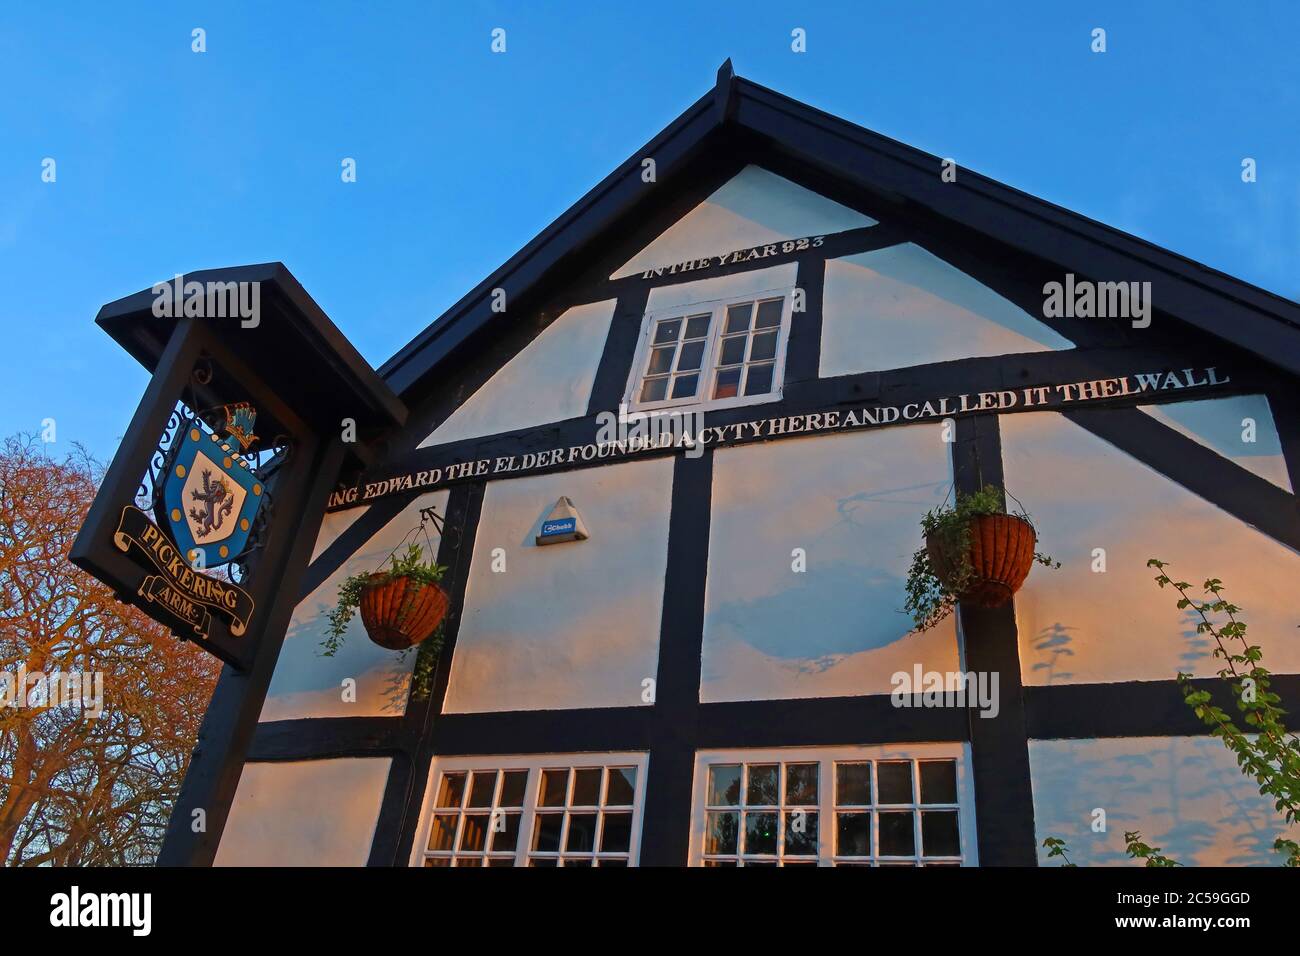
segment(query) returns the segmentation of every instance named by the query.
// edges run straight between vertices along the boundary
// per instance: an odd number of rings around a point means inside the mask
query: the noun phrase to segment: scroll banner
[[[230,633],[237,637],[244,634],[254,608],[251,596],[235,585],[195,571],[185,560],[179,550],[146,514],[133,506],[124,506],[114,538],[114,545],[124,553],[140,552],[159,573],[145,578],[138,592],[140,596],[160,605],[206,638],[211,619],[210,610],[228,620]]]

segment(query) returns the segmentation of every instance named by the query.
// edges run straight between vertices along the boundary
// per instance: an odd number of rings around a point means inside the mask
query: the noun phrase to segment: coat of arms
[[[213,567],[232,561],[244,553],[264,494],[262,483],[242,454],[256,438],[252,431],[256,413],[247,403],[224,408],[226,416],[225,438],[203,428],[196,419],[187,423],[170,455],[155,516],[160,527],[167,529],[178,548],[194,566]]]

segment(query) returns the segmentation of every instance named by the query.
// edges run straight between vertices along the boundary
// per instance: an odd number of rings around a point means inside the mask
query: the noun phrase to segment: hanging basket
[[[1036,535],[1030,522],[1016,515],[994,514],[978,516],[970,520],[968,552],[972,575],[960,594],[960,600],[982,607],[991,608],[1005,605],[1022,585],[1034,562]],[[960,581],[962,564],[957,550],[959,539],[956,535],[949,537],[926,536],[926,548],[934,572],[945,585],[954,588]]]
[[[397,576],[385,581],[387,575],[375,573],[371,577],[372,584],[366,586],[361,596],[359,608],[363,624],[371,640],[379,646],[393,650],[401,650],[420,643],[432,635],[445,616],[449,605],[448,595],[441,586],[431,583],[418,583],[405,576]]]

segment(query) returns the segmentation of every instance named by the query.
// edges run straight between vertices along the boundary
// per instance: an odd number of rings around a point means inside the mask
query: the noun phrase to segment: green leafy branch
[[[1288,826],[1300,823],[1300,737],[1286,728],[1281,698],[1270,690],[1272,675],[1263,665],[1261,647],[1248,643],[1246,623],[1237,617],[1243,609],[1224,598],[1224,583],[1218,578],[1207,579],[1202,586],[1205,601],[1191,596],[1192,584],[1169,577],[1167,563],[1152,557],[1146,565],[1157,570],[1156,584],[1178,591],[1177,608],[1197,613],[1196,633],[1210,635],[1216,643],[1212,655],[1224,663],[1216,674],[1232,689],[1236,705],[1250,731],[1243,730],[1227,712],[1213,703],[1211,692],[1198,688],[1190,674],[1178,672],[1177,679],[1185,703],[1235,757],[1242,773],[1255,781],[1261,794],[1272,799],[1274,808]],[[1126,849],[1131,857],[1145,860],[1148,867],[1181,865],[1141,841],[1140,831],[1125,832]],[[1272,846],[1284,856],[1284,866],[1300,868],[1300,842],[1279,836]],[[1051,836],[1042,844],[1049,849],[1048,857],[1065,856],[1066,843]]]
[[[1171,858],[1161,853],[1161,848],[1150,846],[1141,841],[1141,833],[1137,831],[1125,831],[1124,838],[1127,851],[1132,858],[1145,860],[1145,867],[1173,867],[1182,865]]]
[[[1064,840],[1054,837],[1048,837],[1043,842],[1043,846],[1048,848],[1048,858],[1058,857],[1062,858],[1064,867],[1076,867],[1077,865],[1069,860],[1067,853],[1068,847]]]
[[[1262,648],[1247,641],[1247,623],[1237,618],[1242,609],[1224,598],[1224,583],[1215,577],[1205,581],[1202,588],[1207,600],[1192,598],[1190,583],[1173,580],[1165,571],[1170,565],[1153,557],[1146,564],[1159,572],[1154,579],[1161,588],[1168,586],[1179,592],[1178,609],[1192,609],[1200,619],[1196,625],[1197,634],[1209,634],[1216,640],[1213,655],[1224,663],[1217,675],[1233,688],[1236,705],[1251,733],[1242,730],[1227,712],[1213,703],[1211,693],[1197,688],[1190,674],[1178,673],[1178,680],[1185,702],[1235,756],[1241,771],[1254,779],[1262,795],[1272,798],[1274,807],[1288,825],[1300,822],[1300,737],[1287,730],[1280,697],[1270,690],[1272,674],[1262,665]],[[1273,847],[1286,856],[1286,866],[1300,866],[1300,847],[1293,841],[1279,837]],[[1227,616],[1216,621],[1211,615]]]
[[[1140,831],[1129,831],[1124,834],[1126,850],[1131,858],[1145,860],[1146,867],[1172,867],[1181,865],[1169,857],[1162,854],[1160,847],[1152,847],[1142,842]],[[1069,848],[1065,841],[1056,837],[1048,837],[1043,842],[1043,846],[1048,849],[1047,858],[1059,857],[1064,861],[1062,867],[1077,867],[1075,863],[1071,862],[1067,854]]]

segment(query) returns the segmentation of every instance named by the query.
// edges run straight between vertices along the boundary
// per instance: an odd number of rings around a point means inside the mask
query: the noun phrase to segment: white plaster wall
[[[1279,437],[1267,397],[1262,394],[1144,406],[1139,406],[1140,410],[1195,441],[1290,493],[1292,489]],[[1254,423],[1254,441],[1245,440],[1248,433],[1244,424],[1248,419]]]
[[[367,863],[391,762],[389,758],[348,758],[313,761],[245,764],[214,863],[219,866],[363,866]]]
[[[538,710],[606,706],[642,706],[642,681],[656,676],[672,488],[673,459],[665,458],[491,483],[487,486],[444,711],[449,713]],[[562,494],[571,498],[591,534],[589,540],[536,547],[533,540],[543,520]],[[495,548],[505,560],[505,573],[492,572]]]
[[[715,455],[703,651],[702,702],[889,693],[891,674],[920,662],[926,670],[954,671],[960,659],[954,617],[926,633],[911,634],[911,619],[903,612],[905,579],[912,553],[921,546],[919,518],[943,500],[951,483],[949,445],[942,441],[940,425],[917,425],[873,431],[797,439],[718,450]],[[792,549],[806,551],[807,572],[794,573]]]
[[[591,390],[607,338],[616,302],[612,299],[575,306],[565,311],[476,391],[418,446],[425,447],[583,416],[587,411]]]
[[[1186,866],[1278,865],[1281,857],[1271,849],[1273,841],[1284,832],[1282,821],[1252,781],[1241,775],[1233,756],[1220,741],[1207,736],[1029,741],[1036,834],[1040,864],[1059,867],[1060,859],[1048,860],[1041,842],[1049,836],[1066,840],[1071,861],[1079,865],[1143,865],[1126,856],[1123,832],[1138,830],[1144,841]],[[1091,831],[1096,807],[1106,810],[1106,832]],[[1288,837],[1300,840],[1300,827],[1292,826]]]
[[[610,276],[618,278],[706,256],[714,256],[772,242],[828,234],[874,225],[876,221],[762,168],[750,164],[655,239]]]
[[[912,242],[827,261],[823,305],[820,375],[827,377],[955,360],[965,358],[1073,348],[1073,343],[986,286]]]
[[[379,647],[368,639],[358,614],[350,624],[342,646],[334,657],[321,657],[320,648],[341,583],[353,574],[379,569],[402,538],[420,524],[420,508],[432,506],[445,515],[448,493],[444,490],[420,496],[374,535],[296,607],[287,630],[260,719],[264,721],[316,717],[395,716],[404,713],[415,650],[405,655]],[[434,553],[430,555],[422,533],[411,537],[425,548],[427,557],[435,556],[439,541],[435,528],[427,527]],[[356,702],[344,702],[342,682],[349,677],[356,681]]]
[[[358,507],[343,511],[328,513],[324,516],[310,560],[314,561],[327,549],[359,518],[368,511],[368,507]]]
[[[1277,673],[1300,673],[1300,634],[1294,596],[1300,573],[1300,556],[1110,445],[1052,411],[1001,416],[1005,485],[1028,509],[1040,533],[1039,547],[1064,563],[1056,572],[1035,566],[1015,602],[1024,682],[1035,685],[1143,680],[1172,680],[1179,671],[1212,677],[1218,669],[1211,636],[1196,634],[1192,612],[1176,609],[1177,593],[1156,587],[1145,562],[1152,556],[1171,563],[1175,578],[1197,584],[1213,576],[1223,580],[1229,598],[1243,608],[1251,640],[1263,647],[1265,665]],[[1105,548],[1106,572],[1092,572],[1094,548]]]

